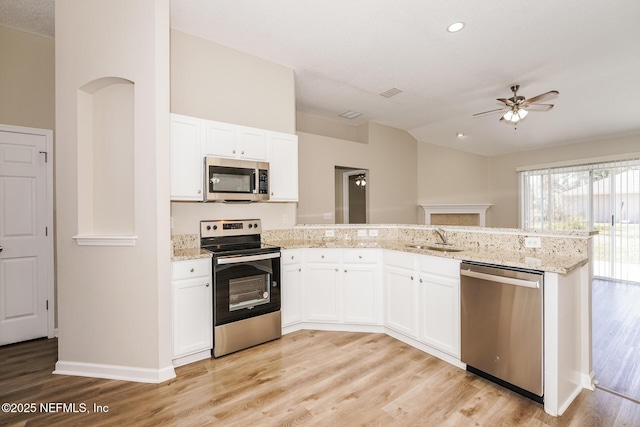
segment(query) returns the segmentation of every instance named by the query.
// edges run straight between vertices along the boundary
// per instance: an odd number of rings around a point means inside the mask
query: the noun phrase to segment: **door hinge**
[[[49,308],[48,300],[46,300],[46,310],[50,309]]]
[[[45,163],[49,162],[48,161],[48,152],[44,151],[39,151],[40,154],[44,154],[45,156]]]

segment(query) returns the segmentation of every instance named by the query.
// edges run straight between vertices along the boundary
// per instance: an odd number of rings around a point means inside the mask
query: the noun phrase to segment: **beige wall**
[[[489,185],[491,192],[491,201],[494,205],[488,212],[488,222],[491,227],[519,227],[518,210],[518,179],[516,171],[517,167],[565,161],[575,161],[579,164],[579,160],[623,154],[640,152],[640,135],[634,135],[603,140],[598,140],[557,147],[497,156],[489,158]]]
[[[296,132],[295,119],[295,91],[293,70],[194,36],[177,31],[171,31],[171,112],[180,114],[292,134]],[[173,202],[171,207],[173,222],[172,234],[199,233],[199,220],[245,218],[260,218],[265,229],[289,228],[295,225],[296,203],[259,203],[247,205],[236,205],[220,203]]]
[[[55,80],[54,39],[34,35],[0,26],[0,123],[21,126],[49,129],[55,129]]]
[[[418,204],[457,204],[490,203],[489,178],[489,158],[487,157],[421,142],[418,145]],[[423,221],[423,212],[420,212],[420,220]]]
[[[335,201],[335,166],[369,170],[367,185],[368,189],[369,223],[400,223],[405,224],[417,222],[416,141],[407,132],[371,122],[368,126],[368,144],[333,138],[299,131],[299,177],[300,199],[298,207],[298,223],[334,223]],[[324,213],[331,214],[331,219],[324,219]]]
[[[58,289],[59,361],[92,366],[126,366],[154,372],[173,373],[171,363],[172,349],[169,212],[169,173],[169,0],[141,0],[134,2],[126,0],[57,0],[56,5],[56,114],[57,148],[55,165],[57,185],[57,275]],[[79,232],[78,161],[78,90],[88,83],[102,78],[125,79],[134,83],[134,126],[133,145],[130,155],[133,162],[134,230],[137,239],[134,247],[78,246],[72,238]]]

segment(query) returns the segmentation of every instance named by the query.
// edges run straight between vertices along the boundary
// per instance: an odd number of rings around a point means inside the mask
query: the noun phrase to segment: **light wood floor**
[[[51,375],[57,356],[57,340],[41,340],[0,347],[0,403],[56,402],[84,404],[91,410],[94,404],[109,406],[109,413],[70,413],[0,414],[0,425],[85,426],[113,425],[130,426],[292,426],[296,425],[331,426],[640,426],[640,405],[600,390],[594,392],[584,391],[562,417],[555,418],[544,413],[542,406],[489,382],[450,365],[383,334],[307,331],[300,331],[263,345],[221,358],[202,361],[176,369],[177,378],[159,385],[55,375]]]
[[[601,280],[595,279],[593,283],[592,316],[593,368],[596,374],[596,378],[602,386],[640,401],[640,284]]]

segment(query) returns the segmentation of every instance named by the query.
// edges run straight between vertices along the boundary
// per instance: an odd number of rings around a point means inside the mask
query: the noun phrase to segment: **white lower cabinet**
[[[460,358],[460,298],[459,261],[428,256],[419,256],[419,263],[420,270],[418,288],[419,314],[420,325],[419,330],[419,340],[435,348],[455,357]]]
[[[302,250],[282,250],[281,255],[281,304],[282,326],[286,327],[303,321],[302,310],[303,305],[302,294]]]
[[[417,292],[417,276],[415,266],[415,255],[408,253],[403,253],[402,252],[387,252],[385,258],[385,293],[384,298],[385,308],[384,325],[414,339],[418,337]]]
[[[306,254],[305,283],[306,313],[306,320],[310,321],[337,322],[341,321],[340,311],[342,302],[342,296],[339,288],[340,286],[340,251],[333,249],[309,249]]]
[[[175,359],[201,352],[206,356],[208,351],[212,349],[213,334],[212,313],[211,258],[202,259],[172,262],[172,288],[173,310],[173,356],[175,365]]]
[[[382,324],[381,313],[382,301],[380,285],[381,281],[379,268],[380,260],[380,251],[368,249],[343,249],[343,263],[341,268],[343,299],[343,323],[354,324],[377,325]]]

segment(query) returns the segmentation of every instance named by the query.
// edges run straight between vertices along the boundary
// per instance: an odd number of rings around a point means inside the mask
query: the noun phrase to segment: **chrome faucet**
[[[438,228],[433,231],[440,237],[441,240],[443,245],[448,245],[447,236],[447,234],[445,230],[441,228]]]

